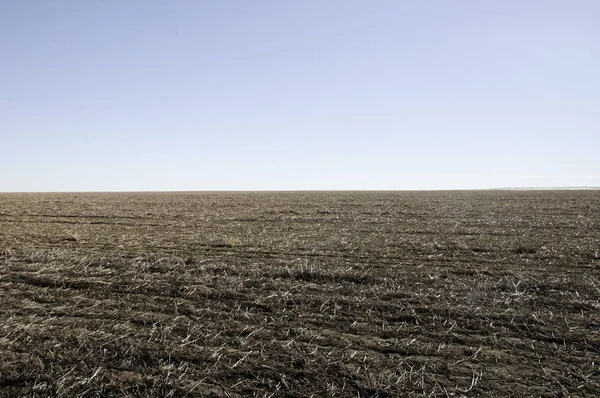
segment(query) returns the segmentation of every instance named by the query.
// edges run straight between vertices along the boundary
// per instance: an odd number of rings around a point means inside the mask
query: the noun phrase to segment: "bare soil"
[[[0,194],[0,396],[117,397],[131,396],[300,397],[493,396],[600,397],[600,191],[475,191],[465,192],[140,193],[54,194]]]

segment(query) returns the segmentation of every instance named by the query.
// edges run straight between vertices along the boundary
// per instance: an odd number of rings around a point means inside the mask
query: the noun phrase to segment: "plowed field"
[[[144,193],[0,194],[0,396],[119,397],[129,396],[302,397],[318,396],[363,397],[432,396],[600,396],[600,191],[467,191],[457,192]]]

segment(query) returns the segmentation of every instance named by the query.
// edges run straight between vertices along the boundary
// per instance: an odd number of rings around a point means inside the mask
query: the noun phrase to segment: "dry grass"
[[[596,396],[600,388],[600,198],[597,192],[496,192],[378,193],[332,193],[0,194],[0,395],[20,397],[154,396],[293,397],[328,396]]]

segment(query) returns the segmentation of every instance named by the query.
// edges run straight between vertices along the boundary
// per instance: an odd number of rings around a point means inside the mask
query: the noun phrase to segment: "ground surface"
[[[600,191],[485,191],[477,192],[327,193],[7,194],[0,194],[0,396],[354,396],[600,396]]]

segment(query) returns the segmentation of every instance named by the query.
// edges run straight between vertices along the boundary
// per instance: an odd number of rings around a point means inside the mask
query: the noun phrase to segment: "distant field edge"
[[[600,190],[600,186],[595,187],[591,186],[574,186],[572,187],[504,187],[482,188],[431,189],[281,189],[283,190],[271,189],[241,190],[232,189],[216,190],[113,190],[104,190],[94,191],[90,190],[76,191],[4,191],[0,190],[0,194],[83,194],[120,193],[126,194],[131,193],[141,194],[172,193],[271,193],[292,193],[296,192],[301,193],[321,192],[325,193],[346,192],[445,192],[492,191],[550,191],[579,190]]]

